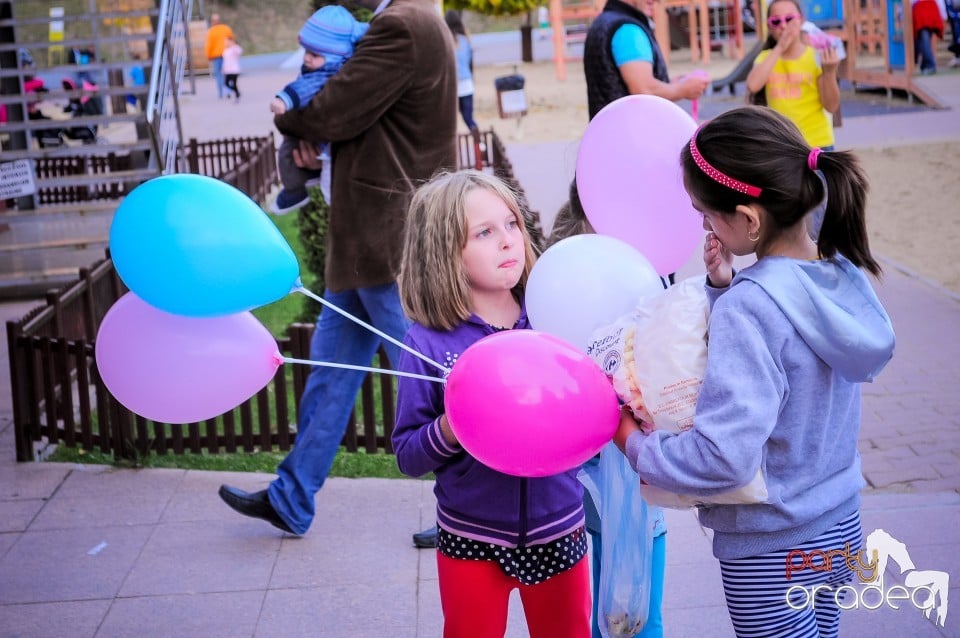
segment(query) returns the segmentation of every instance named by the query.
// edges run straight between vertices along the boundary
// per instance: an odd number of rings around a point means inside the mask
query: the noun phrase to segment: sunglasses
[[[781,26],[781,24],[787,24],[794,20],[802,17],[798,14],[788,14],[781,16],[772,16],[767,19],[768,25],[772,28],[777,28]]]

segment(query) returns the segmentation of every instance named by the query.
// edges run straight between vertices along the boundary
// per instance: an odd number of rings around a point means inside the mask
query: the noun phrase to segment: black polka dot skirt
[[[510,548],[484,542],[480,542],[451,533],[441,528],[438,531],[437,551],[450,558],[468,560],[487,560],[496,562],[505,574],[516,579],[522,584],[533,585],[543,582],[573,567],[584,557],[587,551],[587,541],[585,531],[583,526],[570,534],[546,544]]]

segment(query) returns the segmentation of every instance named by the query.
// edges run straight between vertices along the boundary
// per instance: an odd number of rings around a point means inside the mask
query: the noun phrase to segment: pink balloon
[[[616,100],[600,111],[589,124],[580,143],[576,166],[576,179],[581,202],[591,224],[598,233],[618,238],[633,246],[647,258],[660,275],[676,272],[691,256],[703,240],[702,220],[692,205],[683,185],[679,157],[682,147],[688,143],[696,127],[692,118],[678,106],[666,99],[647,95],[633,95]]]
[[[235,407],[259,391],[270,381],[282,361],[275,339],[255,317],[248,312],[216,317],[187,317],[168,313],[152,307],[132,293],[127,293],[109,309],[99,329],[95,350],[98,369],[107,388],[128,409],[151,420],[169,423],[191,423],[215,417]]]
[[[453,431],[465,449],[478,460],[491,468],[511,475],[531,477],[549,476],[575,468],[593,456],[614,436],[619,420],[618,400],[609,380],[591,359],[561,339],[532,330],[515,330],[497,333],[484,338],[469,347],[461,354],[448,377],[445,392],[445,409]]]

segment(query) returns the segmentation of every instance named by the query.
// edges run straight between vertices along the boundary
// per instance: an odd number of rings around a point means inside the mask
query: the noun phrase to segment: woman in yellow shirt
[[[840,96],[837,74],[840,59],[836,50],[831,46],[816,50],[805,42],[800,32],[804,20],[801,9],[794,0],[773,0],[768,7],[768,19],[769,35],[763,49],[757,57],[746,81],[747,88],[751,95],[763,93],[767,105],[785,116],[797,125],[809,145],[826,150],[834,150],[834,136],[831,115],[840,108]]]

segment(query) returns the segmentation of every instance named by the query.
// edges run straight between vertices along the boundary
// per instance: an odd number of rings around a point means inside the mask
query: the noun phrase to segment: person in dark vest
[[[635,94],[655,95],[673,101],[699,98],[710,83],[709,77],[691,74],[671,83],[665,62],[654,35],[651,18],[657,0],[607,0],[603,10],[591,24],[587,35],[583,57],[588,96],[588,111],[591,120],[606,105],[624,96]]]

